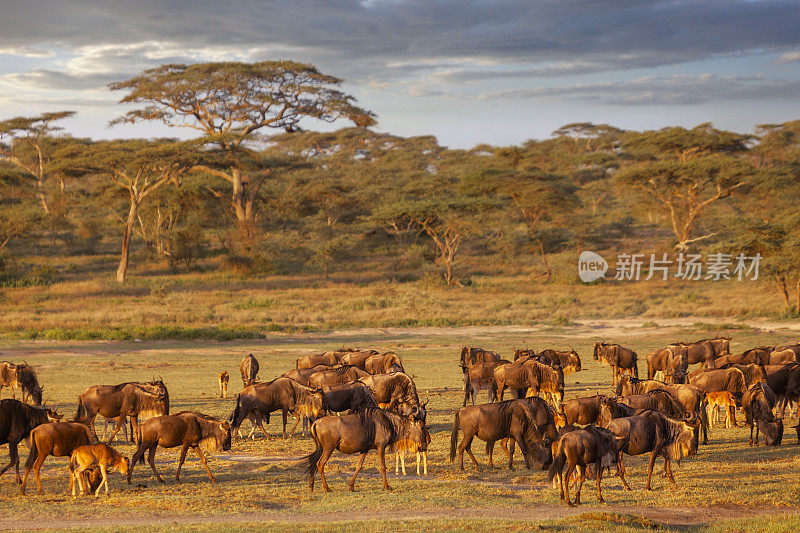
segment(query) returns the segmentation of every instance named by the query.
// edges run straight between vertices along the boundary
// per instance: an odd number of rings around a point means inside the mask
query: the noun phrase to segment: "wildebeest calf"
[[[74,450],[71,456],[69,464],[70,478],[70,489],[72,496],[76,497],[76,481],[82,496],[87,493],[84,473],[88,470],[98,468],[100,472],[102,481],[93,493],[96,498],[104,485],[105,493],[109,494],[107,471],[113,468],[123,475],[127,475],[129,470],[129,460],[104,442],[92,445],[84,445]]]
[[[219,394],[219,398],[227,398],[229,379],[229,375],[227,371],[223,371],[218,374]]]

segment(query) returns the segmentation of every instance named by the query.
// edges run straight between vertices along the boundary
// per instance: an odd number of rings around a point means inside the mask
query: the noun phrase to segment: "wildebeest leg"
[[[730,417],[732,426],[730,427],[738,427],[736,420],[735,412],[736,408],[735,404],[730,406],[729,407]]]
[[[17,484],[21,484],[21,480],[19,472],[18,443],[9,442],[9,451],[10,461],[8,465],[3,468],[0,472],[0,477],[10,468],[16,464],[16,480]]]
[[[126,423],[125,416],[121,415],[115,419],[115,423],[113,431],[110,437],[106,443],[112,443],[115,437],[118,432]],[[105,431],[104,434],[105,436]]]
[[[325,448],[320,458],[317,463],[317,469],[320,475],[321,480],[324,488],[327,492],[331,492],[326,480],[324,472],[324,467],[326,463],[330,457],[332,453],[333,449],[329,449]],[[312,484],[313,482],[313,476],[312,478]],[[313,490],[313,484],[312,487]]]
[[[109,494],[106,465],[101,463],[99,466],[102,476],[102,480],[100,484],[95,492],[94,496],[96,499],[99,495],[101,489],[105,486],[105,494],[107,495]]]
[[[366,456],[368,452],[363,452],[360,456],[357,462],[356,468],[352,477],[348,485],[348,489],[351,491],[354,491],[354,485],[356,477],[362,468]],[[385,464],[384,466],[384,477],[385,475]],[[403,473],[405,476],[405,469]]]
[[[758,446],[759,428],[757,421],[754,422],[755,428],[755,439],[754,443],[757,447]]]
[[[510,439],[510,445],[508,437],[501,439],[501,447],[506,454],[509,460],[509,469],[513,471],[513,456],[515,449],[515,442],[514,438]]]
[[[470,384],[468,378],[465,377],[464,396],[463,403],[462,407],[466,407],[469,398],[472,391],[471,390]],[[474,393],[472,394],[473,400],[473,406],[474,404]]]
[[[299,411],[296,411],[292,413],[296,420],[295,423],[290,432],[290,436],[293,436],[297,427],[301,421],[302,415],[300,415]]]
[[[200,459],[203,464],[212,483],[216,483],[216,481],[209,469],[206,458],[199,446],[195,446],[195,451],[197,455]]]
[[[646,487],[647,490],[651,490],[651,479],[654,466],[655,460],[661,449],[652,451],[650,459],[648,470],[648,475]]]
[[[498,389],[498,393],[496,393],[495,400],[497,402],[501,402],[503,401],[504,393],[506,386],[504,382],[501,386],[497,387]]]
[[[184,444],[181,449],[179,460],[176,473],[176,482],[180,481],[180,471],[182,466],[185,461],[186,455],[189,448],[189,444]]]
[[[604,500],[602,496],[601,490],[602,468],[602,460],[598,460],[596,463],[596,472],[597,476],[596,478],[598,498],[599,502],[604,503]]]
[[[388,491],[392,490],[388,483],[386,472],[385,450],[386,446],[384,445],[379,447],[378,451],[380,459],[380,464],[383,480],[383,489]]]
[[[495,442],[496,441],[487,441],[486,444],[486,452],[489,458],[489,464],[490,468],[494,468],[493,461],[493,450]]]
[[[575,503],[580,505],[580,493],[586,476],[586,472],[587,468],[586,465],[578,465],[579,477],[578,483],[576,489]]]
[[[37,485],[37,491],[41,496],[43,493],[41,482],[40,469],[43,463],[46,458],[47,454],[42,453],[38,453],[35,461],[33,467]],[[21,492],[24,496],[24,489],[27,479],[29,470],[26,464],[26,470],[22,485]]]
[[[287,423],[287,418],[288,412],[286,409],[282,409],[282,413],[283,431],[283,436],[284,438],[288,437],[286,429]]]
[[[570,480],[575,469],[575,465],[570,461],[567,467],[566,472],[564,476],[565,479],[560,479],[565,495],[566,502],[568,506],[572,507],[575,505],[570,501],[569,490]]]
[[[138,415],[133,415],[129,417],[130,427],[130,441],[128,442],[134,443],[138,443]],[[127,435],[126,438],[127,441]]]
[[[670,460],[665,454],[665,471],[666,475],[672,484],[676,484],[671,468],[671,465]]]
[[[155,462],[154,460],[157,447],[157,443],[154,443],[148,451],[148,462],[150,465],[157,478],[160,483],[165,483],[156,469]]]
[[[622,458],[622,453],[619,453],[617,464],[617,473],[621,480],[625,489],[629,491],[632,490],[625,479],[624,474],[625,474],[625,470]]]

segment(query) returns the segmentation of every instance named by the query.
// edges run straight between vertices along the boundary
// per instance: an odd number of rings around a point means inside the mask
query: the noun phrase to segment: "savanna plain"
[[[265,339],[222,342],[204,340],[136,341],[60,341],[5,338],[0,343],[2,359],[28,362],[36,367],[47,399],[70,417],[75,411],[77,396],[89,386],[162,377],[170,391],[171,411],[196,410],[226,419],[232,411],[241,385],[237,368],[242,356],[252,352],[261,363],[260,380],[267,381],[290,369],[301,355],[349,346],[396,351],[415,378],[422,402],[427,400],[431,440],[428,475],[417,477],[411,456],[406,476],[393,475],[394,456],[389,456],[391,492],[381,491],[377,455],[372,451],[352,493],[346,490],[346,477],[352,474],[356,456],[334,454],[326,469],[333,493],[310,492],[300,461],[315,448],[309,436],[282,437],[279,412],[272,415],[267,438],[258,432],[254,439],[234,439],[232,450],[215,454],[209,463],[219,483],[211,484],[197,459],[188,457],[180,484],[173,481],[178,452],[160,449],[155,460],[167,483],[161,486],[147,467],[137,466],[130,486],[116,472],[110,476],[111,497],[73,499],[69,496],[67,465],[63,458],[48,458],[42,470],[45,495],[20,496],[11,474],[0,479],[0,526],[4,529],[117,529],[206,531],[248,529],[358,530],[478,530],[501,527],[513,530],[543,529],[626,530],[657,529],[704,530],[796,530],[800,527],[799,484],[800,450],[793,431],[788,427],[781,447],[748,447],[748,429],[713,427],[708,444],[676,468],[676,487],[654,474],[654,491],[644,491],[646,461],[641,457],[625,459],[633,492],[625,491],[616,476],[602,479],[606,504],[598,504],[592,482],[585,483],[581,506],[566,509],[545,479],[545,472],[526,470],[518,450],[514,470],[509,470],[499,445],[495,450],[495,468],[489,468],[482,441],[472,443],[481,468],[465,463],[465,472],[448,461],[453,415],[463,402],[463,378],[457,361],[461,345],[481,346],[511,358],[513,348],[575,348],[582,357],[584,370],[566,377],[566,399],[611,391],[609,370],[591,359],[593,341],[610,339],[633,348],[640,354],[640,372],[645,374],[644,355],[670,342],[723,334],[732,336],[732,353],[764,343],[795,342],[799,333],[788,324],[758,327],[721,325],[713,333],[709,324],[631,320],[554,325],[400,329],[360,329],[268,334]],[[216,375],[224,369],[232,375],[228,399],[218,399]],[[135,448],[119,441],[114,445],[129,457]],[[9,452],[0,449],[0,462],[6,464]],[[23,463],[28,451],[23,444],[21,452]]]

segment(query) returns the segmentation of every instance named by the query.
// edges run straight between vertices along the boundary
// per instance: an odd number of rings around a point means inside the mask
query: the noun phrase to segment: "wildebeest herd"
[[[783,439],[785,408],[797,409],[800,418],[800,344],[754,348],[738,354],[730,354],[730,338],[716,338],[687,343],[673,343],[646,356],[647,379],[639,379],[637,352],[617,344],[596,342],[593,354],[595,362],[612,367],[612,392],[565,400],[564,376],[582,370],[581,358],[575,350],[514,350],[513,360],[503,359],[499,353],[474,347],[463,347],[459,364],[464,374],[463,407],[454,413],[449,456],[463,471],[465,451],[477,467],[478,463],[470,448],[475,437],[485,442],[489,464],[493,466],[493,447],[499,440],[512,470],[515,447],[519,447],[526,468],[545,471],[565,502],[571,506],[570,485],[575,484],[575,503],[580,503],[580,491],[587,474],[595,478],[600,502],[602,474],[612,465],[626,490],[624,455],[650,454],[646,487],[649,491],[655,462],[664,458],[664,476],[675,483],[671,462],[697,454],[700,443],[705,445],[722,406],[726,427],[736,427],[736,409],[742,408],[752,444],[780,445]],[[232,439],[246,419],[252,426],[250,438],[275,413],[281,412],[283,435],[294,434],[302,421],[302,433],[310,435],[316,448],[302,461],[312,491],[317,472],[329,492],[324,467],[334,451],[360,455],[348,486],[351,491],[369,450],[378,451],[383,488],[388,489],[385,452],[395,452],[395,473],[405,472],[405,453],[416,454],[417,475],[427,475],[427,451],[430,443],[425,402],[420,401],[413,374],[407,373],[400,355],[350,348],[299,357],[294,368],[270,381],[259,381],[259,361],[251,354],[241,359],[240,370],[243,386],[227,421],[193,411],[170,413],[170,395],[163,380],[90,386],[79,396],[76,414],[67,422],[54,405],[47,406],[35,371],[29,365],[0,362],[0,388],[9,387],[13,398],[0,401],[0,445],[9,444],[10,462],[0,472],[15,468],[22,495],[32,469],[41,494],[40,469],[47,456],[67,457],[71,493],[109,493],[107,471],[115,468],[131,482],[135,466],[147,461],[159,482],[164,482],[155,465],[156,448],[181,448],[175,481],[190,449],[197,455],[214,483],[204,452],[231,449]],[[137,447],[129,460],[110,446],[120,430]],[[100,441],[94,428],[97,414],[114,427],[106,443]],[[24,475],[20,477],[19,443],[25,441],[30,449]],[[227,398],[229,374],[226,370],[218,374],[219,398]],[[477,394],[486,389],[489,403],[476,405]],[[294,426],[287,432],[288,415],[295,417]],[[22,390],[22,401],[15,400],[16,390]],[[513,399],[502,400],[507,388]]]

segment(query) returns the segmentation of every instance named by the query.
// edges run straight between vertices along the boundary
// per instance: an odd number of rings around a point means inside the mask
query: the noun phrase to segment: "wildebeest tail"
[[[322,446],[316,434],[316,423],[311,426],[310,432],[316,446],[315,451],[303,458],[302,463],[305,463],[305,472],[309,477],[313,475],[316,469],[323,452]]]
[[[35,436],[34,434],[35,430],[31,432],[30,441],[30,452],[26,461],[25,467],[27,471],[33,468],[35,462],[38,456],[38,448]]]
[[[233,429],[239,427],[239,417],[241,413],[241,395],[237,393],[237,399],[236,406],[231,416],[230,423]]]
[[[563,468],[566,461],[566,457],[563,448],[563,444],[559,440],[557,447],[557,452],[553,458],[553,462],[549,469],[548,474],[547,480],[551,483],[556,476]]]
[[[80,397],[79,395],[77,409],[75,417],[76,422],[77,421],[84,420],[86,417],[86,410],[83,404],[81,395]]]
[[[460,422],[460,411],[455,412],[453,427],[451,434],[450,445],[450,462],[453,462],[455,460],[456,450],[456,443],[457,441]]]

